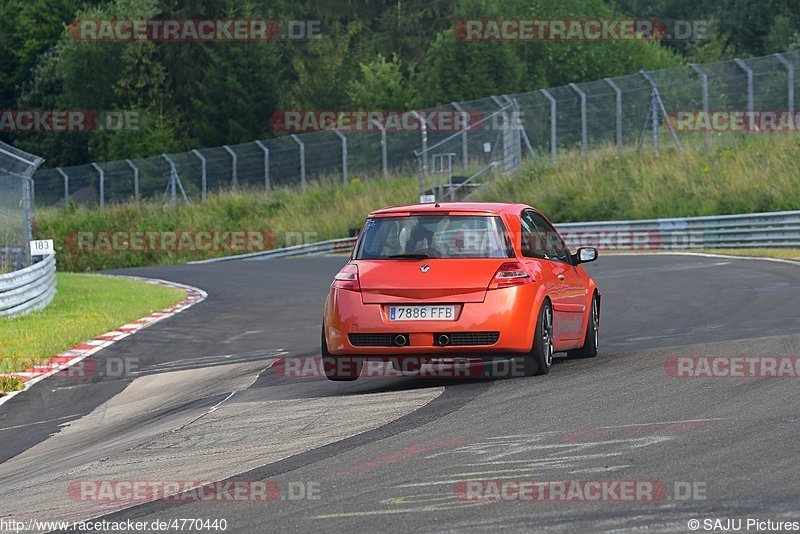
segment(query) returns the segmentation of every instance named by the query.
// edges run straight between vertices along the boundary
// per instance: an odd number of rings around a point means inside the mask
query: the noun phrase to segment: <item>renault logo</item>
[[[423,273],[427,273],[429,271],[430,267],[430,266],[426,264],[421,266],[420,265],[420,269]]]

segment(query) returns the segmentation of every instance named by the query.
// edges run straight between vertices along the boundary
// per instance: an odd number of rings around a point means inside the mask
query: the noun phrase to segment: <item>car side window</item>
[[[571,263],[571,257],[570,252],[553,226],[541,215],[533,211],[527,210],[526,213],[531,221],[536,227],[542,240],[542,246],[548,259],[566,263]]]
[[[551,259],[546,252],[544,244],[544,235],[540,233],[539,229],[533,220],[530,216],[531,212],[526,210],[521,213],[520,220],[521,226],[522,252],[523,256],[544,259]]]

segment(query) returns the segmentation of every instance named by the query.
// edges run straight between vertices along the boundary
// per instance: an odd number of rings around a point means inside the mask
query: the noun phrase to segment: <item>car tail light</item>
[[[499,267],[489,285],[487,289],[498,289],[519,286],[531,283],[535,281],[519,262],[506,262]]]
[[[348,264],[338,273],[336,274],[331,287],[339,289],[342,289],[359,292],[361,291],[357,266],[353,264]]]

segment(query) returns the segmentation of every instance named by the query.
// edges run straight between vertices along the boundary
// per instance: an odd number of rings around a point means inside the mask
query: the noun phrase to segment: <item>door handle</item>
[[[558,274],[557,276],[559,280],[565,280],[565,276],[562,274]]]

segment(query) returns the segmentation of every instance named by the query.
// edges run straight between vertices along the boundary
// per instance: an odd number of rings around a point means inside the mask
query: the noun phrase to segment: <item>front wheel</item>
[[[579,349],[572,350],[567,352],[568,359],[578,359],[591,358],[596,356],[598,352],[599,334],[599,300],[597,294],[594,294],[591,301],[590,314],[588,322],[583,346]]]
[[[543,375],[548,373],[552,364],[553,356],[553,317],[552,306],[549,300],[545,300],[542,304],[538,317],[532,349],[525,357],[524,362],[524,372],[526,376],[539,375]]]
[[[359,359],[343,357],[335,357],[329,353],[323,327],[321,338],[321,356],[323,368],[326,378],[332,381],[353,381],[358,378],[362,370],[363,362]]]

